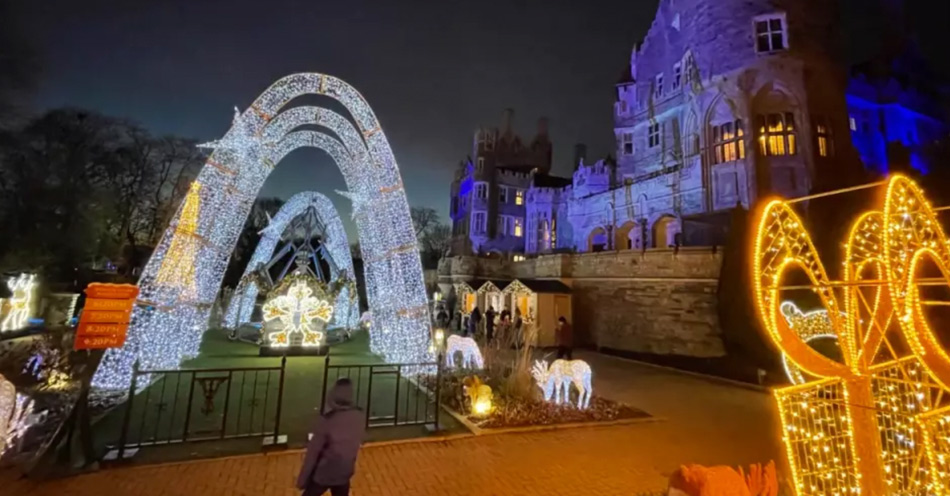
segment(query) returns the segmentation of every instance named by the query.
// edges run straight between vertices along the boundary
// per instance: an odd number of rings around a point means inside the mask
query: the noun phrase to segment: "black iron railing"
[[[279,367],[264,367],[164,370],[141,370],[135,365],[117,447],[117,459],[121,460],[126,449],[189,442],[259,437],[274,444],[278,444],[283,398],[286,360],[284,356]],[[136,394],[140,382],[147,380],[152,382]]]
[[[365,410],[367,428],[394,426],[431,425],[435,431],[439,429],[440,382],[442,374],[441,359],[433,362],[406,364],[331,364],[331,358],[328,354],[325,360],[322,394],[320,412],[326,412],[330,406],[329,394],[336,380],[343,377],[349,378],[353,384],[356,405]]]

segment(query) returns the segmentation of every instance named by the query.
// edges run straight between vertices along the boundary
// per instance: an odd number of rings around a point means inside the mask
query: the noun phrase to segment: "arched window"
[[[796,127],[793,113],[789,112],[777,113],[760,114],[756,116],[756,127],[758,131],[758,137],[760,152],[766,156],[774,156],[795,155],[797,151]]]

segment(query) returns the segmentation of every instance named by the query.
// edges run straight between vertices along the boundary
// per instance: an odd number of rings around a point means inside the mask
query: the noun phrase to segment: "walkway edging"
[[[629,425],[645,423],[663,422],[668,419],[661,417],[650,416],[643,418],[638,418],[620,419],[609,421],[577,422],[569,423],[540,425],[517,427],[493,428],[482,428],[474,424],[464,416],[442,404],[443,409],[470,430],[475,437],[494,435],[528,433],[594,427],[605,427],[621,425]]]
[[[771,389],[767,387],[735,380],[713,375],[705,374],[653,363],[626,357],[618,356],[594,350],[589,350],[602,356],[618,360],[626,361],[666,371],[690,376],[709,381],[766,394],[771,394]]]

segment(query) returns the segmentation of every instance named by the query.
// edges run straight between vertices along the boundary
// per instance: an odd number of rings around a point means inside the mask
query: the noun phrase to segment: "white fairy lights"
[[[282,326],[281,330],[271,333],[266,337],[267,345],[271,347],[289,347],[292,334],[301,334],[301,347],[318,347],[323,344],[324,333],[314,329],[313,321],[318,320],[328,323],[333,313],[333,306],[326,300],[314,295],[312,290],[304,280],[297,280],[289,288],[286,294],[276,296],[264,304],[262,309],[264,321],[279,320]]]
[[[293,219],[313,207],[319,220],[324,225],[325,235],[323,242],[332,261],[330,280],[335,281],[340,278],[355,280],[355,274],[348,241],[343,223],[331,201],[325,195],[315,192],[302,192],[291,197],[274,216],[267,227],[260,232],[262,236],[242,276],[242,282],[234,292],[225,315],[224,326],[228,328],[235,328],[249,321],[253,310],[259,289],[256,283],[244,281],[263,263],[267,263],[273,255],[284,231]],[[351,298],[348,289],[344,288],[337,297],[335,315],[330,327],[354,328],[358,325],[359,311],[359,303],[357,298]]]
[[[483,368],[483,359],[477,344],[473,338],[452,335],[447,338],[445,346],[445,366],[450,369],[455,367],[479,369]],[[462,354],[461,364],[458,364],[455,357],[458,352]]]
[[[578,391],[577,408],[584,409],[588,408],[592,392],[592,385],[591,381],[592,373],[590,366],[583,360],[570,360],[557,359],[549,367],[546,361],[540,360],[536,361],[532,370],[532,374],[536,381],[537,386],[542,390],[545,401],[557,404],[570,403],[570,385],[573,384]]]
[[[195,234],[201,241],[195,269],[196,296],[193,301],[180,301],[176,290],[155,283],[157,273],[169,249],[181,208],[154,252],[139,282],[140,294],[125,345],[106,354],[93,382],[97,388],[127,388],[136,359],[144,369],[176,369],[182,358],[195,355],[229,259],[257,193],[275,165],[288,152],[300,147],[326,145],[332,157],[337,160],[350,194],[372,199],[366,214],[357,216],[357,227],[365,268],[366,291],[374,322],[370,331],[371,349],[393,362],[414,363],[429,361],[430,318],[418,249],[399,170],[386,138],[370,106],[354,88],[338,78],[316,73],[300,73],[282,78],[265,91],[244,113],[237,117],[223,138],[208,145],[214,150],[197,179],[202,185],[201,210]],[[311,109],[281,112],[290,101],[307,93],[333,97],[351,114],[355,127],[346,118],[336,118],[332,112]],[[318,125],[327,131],[291,130],[305,125]]]

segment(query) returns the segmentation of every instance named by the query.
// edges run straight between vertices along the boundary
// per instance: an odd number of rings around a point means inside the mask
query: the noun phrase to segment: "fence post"
[[[329,351],[325,358],[321,395],[321,398],[319,414],[322,416],[325,410],[325,406],[327,391],[328,371],[330,363],[330,356]]]
[[[399,405],[400,389],[402,374],[402,365],[397,365],[396,378],[396,387],[394,403],[394,414],[393,425],[396,426],[398,425],[398,415]],[[409,393],[407,386],[407,397]]]
[[[281,362],[276,410],[275,417],[275,422],[273,436],[273,446],[277,446],[278,442],[282,408],[282,401],[284,388],[285,372],[287,356],[284,355]]]
[[[437,357],[437,372],[435,384],[435,431],[439,432],[439,419],[441,403],[441,384],[443,360],[443,352],[440,351]]]
[[[123,420],[119,441],[117,456],[117,461],[121,461],[123,458],[125,449],[125,445],[127,441],[127,432],[130,425],[133,402],[137,383],[137,379],[139,368],[139,362],[137,359],[133,365],[132,375],[126,403],[126,411]]]

